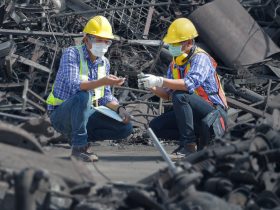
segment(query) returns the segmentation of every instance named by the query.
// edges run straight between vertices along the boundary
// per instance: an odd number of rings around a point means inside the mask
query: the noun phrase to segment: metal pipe
[[[26,79],[24,81],[24,88],[22,94],[23,103],[22,110],[23,114],[25,112],[27,101],[27,93],[28,89],[29,81],[30,80]]]
[[[22,110],[22,108],[23,104],[21,103],[17,104],[13,104],[3,105],[0,106],[0,111],[7,111],[18,110]],[[33,107],[31,107],[27,106],[26,109],[33,109]]]
[[[149,91],[138,89],[126,87],[116,86],[113,87],[116,89],[121,89],[135,91],[141,93],[152,93]]]
[[[157,148],[161,155],[168,165],[168,167],[173,176],[174,175],[175,175],[180,171],[171,160],[168,155],[164,148],[162,146],[158,139],[151,128],[148,125],[148,124],[135,120],[134,115],[132,116],[131,117],[131,121],[137,122],[138,123],[143,124],[149,135],[152,139],[156,148]]]
[[[160,116],[163,112],[163,100],[164,99],[160,98],[159,105],[159,114]]]
[[[11,114],[0,112],[0,116],[3,116],[12,118],[20,120],[27,120],[36,119],[36,117],[25,117],[12,114]]]
[[[266,112],[268,107],[268,103],[270,96],[271,92],[270,94],[271,90],[272,81],[270,78],[267,91],[267,96],[265,100],[265,107],[263,111],[264,115]]]
[[[237,90],[235,94],[245,99],[250,101],[251,102],[255,103],[256,102],[262,101],[266,98],[265,97],[249,89],[245,88],[241,88]]]
[[[62,17],[76,15],[80,15],[84,14],[91,13],[95,14],[100,13],[111,11],[120,10],[129,9],[145,7],[160,6],[166,6],[171,4],[171,2],[164,2],[160,3],[156,3],[136,5],[127,6],[110,8],[102,9],[93,9],[84,11],[80,11],[67,13],[58,14],[50,16],[50,18]],[[47,17],[39,17],[37,18],[32,19],[28,22],[32,21],[42,19]]]
[[[39,100],[44,103],[46,103],[44,99],[36,93],[34,92],[30,89],[28,89],[29,94],[30,93]]]
[[[161,154],[161,155],[168,165],[168,167],[170,170],[172,174],[172,175],[176,175],[178,171],[175,165],[171,160],[165,150],[160,143],[158,139],[154,133],[151,128],[147,128],[149,126],[145,126],[157,149],[158,149]]]
[[[148,73],[152,72],[153,71],[160,56],[161,51],[164,45],[164,42],[162,40],[166,33],[166,31],[165,31],[161,34],[163,34],[161,41],[161,43],[159,47],[158,46],[158,50],[154,60],[150,68],[149,69]]]
[[[159,105],[159,103],[157,102],[153,102],[143,101],[137,100],[135,101],[128,101],[120,103],[122,104],[140,104],[140,103],[144,104],[155,105]],[[163,106],[168,106],[172,105],[172,103],[162,103]]]
[[[0,88],[9,88],[20,87],[24,86],[24,83],[1,83],[0,86]]]
[[[12,35],[10,34],[17,35],[24,35],[41,36],[51,36],[56,35],[54,36],[69,37],[82,37],[83,35],[83,34],[65,33],[55,32],[37,31],[32,31],[20,30],[4,29],[0,29],[0,34],[5,35]]]
[[[152,21],[152,17],[154,12],[154,7],[152,7],[154,6],[150,7],[148,13],[145,26],[143,34],[144,39],[145,37],[146,39],[149,33],[150,27]],[[155,0],[151,0],[153,1],[150,3],[155,3]]]

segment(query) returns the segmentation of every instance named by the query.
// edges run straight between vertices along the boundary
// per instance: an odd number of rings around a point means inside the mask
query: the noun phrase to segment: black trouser
[[[196,137],[200,137],[202,146],[207,145],[210,138],[211,133],[208,126],[202,120],[205,116],[214,110],[215,108],[198,95],[194,94],[189,94],[184,91],[175,91],[172,98],[173,106],[173,110],[165,113],[155,118],[150,122],[150,126],[157,136],[157,137],[165,139],[174,139],[179,141],[182,146],[188,143],[192,143],[196,142]]]

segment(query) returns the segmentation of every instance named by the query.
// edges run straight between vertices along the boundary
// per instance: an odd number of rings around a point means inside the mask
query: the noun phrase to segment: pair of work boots
[[[197,147],[196,143],[188,143],[183,146],[181,145],[172,152],[170,156],[171,160],[173,160],[174,161],[183,159],[187,156],[197,151]]]
[[[95,154],[94,153],[92,149],[92,146],[88,143],[87,145],[83,146],[72,146],[71,158],[72,157],[73,157],[79,160],[81,160],[85,162],[93,162],[98,161],[98,156]]]
[[[85,162],[93,162],[98,161],[98,157],[92,150],[92,148],[90,144],[88,144],[84,146],[72,146],[72,151],[71,156],[79,160],[81,160]],[[196,143],[189,143],[182,146],[180,146],[173,151],[170,156],[171,160],[175,160],[174,161],[183,159],[187,156],[197,151],[197,148]]]

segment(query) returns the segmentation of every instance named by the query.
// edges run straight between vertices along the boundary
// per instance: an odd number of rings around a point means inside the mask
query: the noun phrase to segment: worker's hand
[[[123,119],[123,123],[128,124],[130,121],[131,117],[130,115],[123,106],[119,106],[121,107],[118,107],[117,112],[122,119]]]
[[[123,84],[125,80],[125,78],[120,78],[114,75],[109,75],[107,76],[106,76],[102,78],[101,79],[101,80],[104,86],[105,85],[114,86],[114,85],[119,86]]]
[[[138,79],[138,87],[141,89],[149,89],[155,87],[162,87],[163,83],[163,77],[159,77],[151,74],[144,74],[142,73],[137,75]]]

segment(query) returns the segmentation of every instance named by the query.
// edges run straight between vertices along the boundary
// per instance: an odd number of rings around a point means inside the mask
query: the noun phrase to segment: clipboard
[[[97,107],[93,107],[93,109],[111,118],[120,122],[124,121],[123,120],[116,112],[105,106],[99,106]]]

